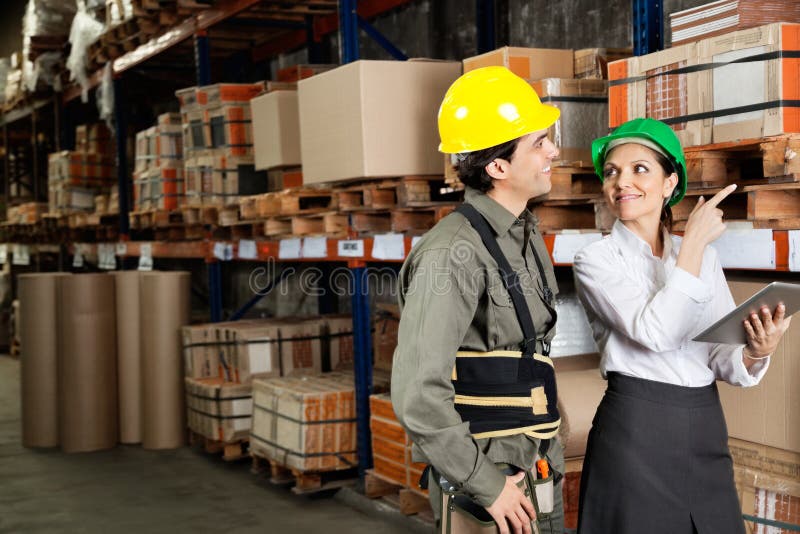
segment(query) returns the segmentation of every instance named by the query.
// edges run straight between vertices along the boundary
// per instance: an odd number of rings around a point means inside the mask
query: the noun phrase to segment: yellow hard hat
[[[445,153],[458,153],[471,152],[492,147],[539,130],[548,129],[561,116],[558,108],[541,103],[538,95],[528,82],[501,66],[491,66],[470,71],[458,78],[449,88],[442,102],[438,116],[438,127],[441,140],[439,151]]]

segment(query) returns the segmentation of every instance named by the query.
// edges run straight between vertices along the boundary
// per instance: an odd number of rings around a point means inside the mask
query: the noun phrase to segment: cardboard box
[[[299,320],[286,318],[276,321],[280,326],[280,344],[281,372],[282,376],[286,376],[310,374],[319,374],[322,370],[322,343],[324,332],[324,325],[318,320]]]
[[[328,370],[333,370],[352,369],[354,361],[354,352],[353,319],[351,315],[329,315],[324,317],[326,335],[325,352],[326,356],[325,361]],[[323,370],[325,370],[326,365],[323,365]]]
[[[204,106],[211,107],[225,103],[246,103],[259,94],[264,90],[264,82],[241,84],[223,83],[200,87],[196,88],[196,101],[199,106]]]
[[[150,199],[153,203],[153,207],[157,209],[168,210],[174,210],[178,207],[180,198],[184,196],[184,188],[183,167],[170,166],[164,165],[148,171],[148,176],[151,183]]]
[[[280,349],[280,334],[278,326],[264,321],[252,322],[232,323],[225,328],[225,336],[228,344],[226,352],[228,356],[227,361],[230,366],[230,380],[235,382],[250,383],[253,378],[265,378],[281,376]]]
[[[389,394],[370,395],[370,422],[374,467],[375,474],[384,479],[424,495],[428,492],[419,488],[418,483],[425,465],[413,462],[411,452],[412,442],[396,418],[391,403]]]
[[[462,60],[464,73],[480,68],[490,66],[505,66],[520,77],[529,80],[534,80],[546,78],[574,78],[574,58],[572,49],[553,49],[510,47],[506,46],[490,52]]]
[[[191,378],[209,378],[218,376],[220,363],[218,352],[215,347],[209,346],[214,339],[210,325],[204,324],[202,325],[184,326],[181,330],[183,347],[185,376]]]
[[[250,447],[252,452],[292,469],[316,472],[349,469],[357,465],[355,393],[352,373],[331,373],[319,376],[254,379],[253,384],[253,420]]]
[[[257,97],[250,101],[253,125],[253,138],[256,170],[260,170],[280,167],[301,165],[298,97],[296,91],[275,91]]]
[[[611,80],[609,122],[613,128],[634,117],[646,116],[668,121],[675,130],[684,146],[689,146],[800,132],[800,109],[793,107],[780,107],[781,103],[800,99],[800,71],[797,58],[778,57],[780,51],[793,51],[800,36],[800,24],[783,23],[764,26],[725,34],[609,65],[609,76]],[[708,66],[689,73],[670,74],[676,69],[699,65]],[[763,58],[755,60],[743,61],[747,58]]]
[[[633,52],[631,48],[588,48],[574,51],[574,77],[580,79],[608,79],[608,63],[625,59],[632,56]]]
[[[378,304],[373,318],[374,328],[373,338],[374,368],[391,371],[394,352],[397,346],[397,340],[400,317],[399,306],[392,304]]]
[[[185,377],[185,383],[187,414],[187,423],[191,430],[212,440],[228,443],[249,438],[253,406],[251,388],[249,384],[236,384],[226,383],[218,378],[196,378]]]
[[[303,183],[303,175],[302,170],[299,166],[294,168],[278,169],[272,169],[267,171],[268,179],[268,192],[277,192],[292,188],[302,187]]]
[[[214,164],[211,193],[210,197],[206,197],[210,203],[227,205],[238,202],[240,196],[256,195],[267,192],[268,188],[267,176],[265,172],[256,170],[253,156],[230,157],[216,153],[214,157]]]
[[[334,69],[338,66],[334,64],[299,64],[277,70],[277,81],[286,83],[297,82],[323,72]]]
[[[720,382],[719,389],[723,408],[726,418],[729,436],[749,442],[800,454],[800,387],[800,360],[796,357],[800,343],[800,321],[794,320],[782,339],[770,362],[769,368],[758,386],[747,388],[734,387]],[[740,303],[766,285],[766,281],[740,276],[728,276],[728,281],[735,303]]]
[[[207,151],[194,151],[185,157],[184,162],[184,172],[186,203],[187,205],[198,206],[205,201],[210,203],[213,186],[214,157],[213,152]]]
[[[226,156],[253,156],[253,139],[251,113],[249,104],[225,104],[205,110],[204,131],[205,146],[211,148],[222,151]]]
[[[426,61],[358,61],[298,82],[301,147],[304,183],[308,184],[369,177],[441,174],[441,156],[437,150],[439,141],[436,119],[441,101],[447,89],[460,73],[460,64],[452,62]]]
[[[593,140],[608,133],[608,85],[605,80],[585,79],[586,80],[549,78],[531,83],[542,101],[561,110],[561,114],[558,120],[549,130],[550,139],[559,147],[560,154],[558,159],[568,161],[591,161],[591,144]]]
[[[180,108],[182,109],[182,111],[198,106],[197,87],[193,86],[175,91],[175,94],[178,99]]]

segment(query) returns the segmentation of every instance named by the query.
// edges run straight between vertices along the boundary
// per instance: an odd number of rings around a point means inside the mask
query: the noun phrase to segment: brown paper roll
[[[559,403],[563,410],[562,417],[567,418],[569,430],[567,440],[564,446],[564,454],[565,458],[584,456],[589,432],[594,415],[606,389],[607,383],[601,376],[599,369],[595,368],[561,372],[557,373],[557,379]]]
[[[186,272],[152,272],[141,274],[141,303],[142,393],[142,446],[147,449],[165,449],[182,447],[185,442],[185,429],[184,386],[180,328],[189,323],[190,301],[190,274]]]
[[[21,374],[22,442],[24,447],[55,447],[59,444],[58,425],[58,279],[70,273],[45,273],[18,275],[19,313],[17,317],[21,342]]]
[[[59,356],[59,420],[61,445],[64,452],[82,452],[112,448],[118,443],[115,298],[114,279],[106,274],[82,274],[60,278],[60,330],[61,350]]]
[[[121,443],[132,444],[141,442],[141,387],[140,324],[140,283],[141,273],[137,271],[119,271],[112,273],[115,281],[116,299],[117,346],[117,365],[119,408],[119,439]]]

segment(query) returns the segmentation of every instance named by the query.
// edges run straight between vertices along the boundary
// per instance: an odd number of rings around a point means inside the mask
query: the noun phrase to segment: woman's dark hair
[[[676,165],[668,158],[659,152],[652,151],[658,164],[661,166],[666,176],[677,173]],[[672,211],[668,200],[665,204],[662,211],[660,219],[662,223],[669,233],[671,232],[673,221]]]
[[[468,153],[462,155],[458,155],[459,160],[457,166],[458,177],[465,185],[485,193],[492,189],[492,177],[488,175],[485,169],[492,161],[498,158],[511,161],[520,138],[518,138],[489,148]]]

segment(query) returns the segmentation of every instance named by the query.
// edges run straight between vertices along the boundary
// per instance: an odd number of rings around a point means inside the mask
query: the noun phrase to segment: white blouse
[[[756,362],[748,373],[742,361],[743,346],[694,342],[693,338],[735,307],[714,247],[706,247],[699,278],[675,266],[682,238],[665,234],[663,259],[653,255],[648,244],[617,220],[610,235],[585,247],[574,258],[574,270],[578,294],[586,310],[601,357],[601,371],[604,377],[610,372],[682,386],[697,387],[709,385],[717,379],[739,386],[752,386],[758,384],[768,367],[769,358]]]

